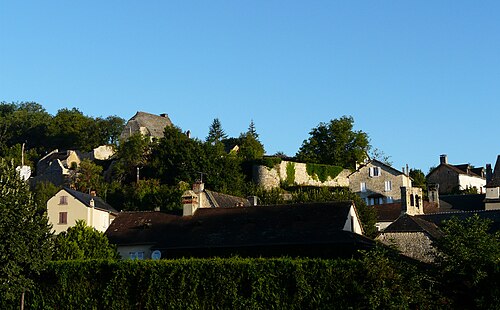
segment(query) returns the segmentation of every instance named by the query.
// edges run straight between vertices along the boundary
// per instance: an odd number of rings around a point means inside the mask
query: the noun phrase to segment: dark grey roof
[[[498,155],[494,170],[493,174],[492,179],[486,186],[487,187],[500,187],[500,155]]]
[[[444,211],[462,211],[485,210],[485,205],[484,201],[485,197],[485,194],[468,194],[466,195],[441,195],[439,198],[440,202],[440,206],[439,210]]]
[[[431,171],[429,173],[427,176],[428,177],[436,171],[443,169],[447,169],[454,172],[458,174],[463,174],[484,179],[482,172],[483,168],[470,168],[470,164],[453,165],[445,163],[442,163],[439,165]]]
[[[85,205],[90,207],[90,200],[94,198],[94,202],[95,208],[115,214],[119,212],[99,197],[88,194],[67,188],[64,188],[65,192],[66,191],[74,197]]]
[[[165,127],[173,125],[167,114],[157,115],[144,112],[137,112],[127,123],[124,128],[121,134],[121,138],[124,139],[128,138],[132,134],[139,133],[141,127],[147,128],[148,134],[153,137],[159,138],[163,137]]]
[[[494,232],[500,231],[500,210],[488,210],[484,211],[478,210],[480,211],[458,212],[447,212],[431,214],[419,215],[415,216],[428,222],[432,222],[438,226],[442,225],[444,221],[449,220],[454,217],[455,217],[461,220],[464,220],[476,214],[481,218],[488,219],[492,221],[491,231]]]
[[[107,230],[106,234],[111,242],[118,245],[145,244],[154,244],[157,249],[168,252],[175,249],[199,249],[257,247],[294,246],[311,245],[316,244],[354,246],[361,244],[366,245],[372,245],[372,241],[364,236],[349,232],[343,230],[352,202],[341,202],[315,203],[271,206],[261,206],[230,208],[199,208],[193,216],[179,216],[158,212],[121,212]]]
[[[410,216],[406,214],[403,214],[394,222],[385,229],[383,233],[390,232],[394,233],[397,232],[422,232],[428,234],[431,238],[436,239],[440,238],[443,234],[435,223],[430,222],[416,216]]]

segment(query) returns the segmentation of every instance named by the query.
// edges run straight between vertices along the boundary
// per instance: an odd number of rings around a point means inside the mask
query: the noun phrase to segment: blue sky
[[[125,1],[0,1],[0,102],[37,101],[53,115],[58,109],[76,107],[86,115],[97,116],[117,115],[128,120],[137,110],[155,113],[168,113],[174,124],[204,140],[213,118],[219,118],[226,132],[232,137],[246,131],[252,118],[268,154],[281,151],[294,156],[312,127],[347,114],[354,117],[356,129],[369,133],[372,145],[391,157],[394,167],[398,169],[407,164],[425,171],[439,163],[439,155],[446,153],[451,163],[470,163],[476,166],[494,163],[500,150],[497,138],[499,133],[500,65],[500,2],[496,1]]]

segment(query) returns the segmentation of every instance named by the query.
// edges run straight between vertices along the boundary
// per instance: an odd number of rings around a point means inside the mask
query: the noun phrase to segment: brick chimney
[[[492,179],[493,175],[492,165],[490,164],[486,164],[486,184],[490,183]]]

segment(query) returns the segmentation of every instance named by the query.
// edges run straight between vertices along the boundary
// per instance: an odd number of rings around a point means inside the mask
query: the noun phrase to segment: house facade
[[[439,188],[439,194],[453,194],[465,190],[476,188],[477,192],[481,194],[485,192],[486,178],[484,168],[472,168],[469,164],[456,165],[452,165],[448,163],[447,155],[440,155],[440,165],[433,169],[426,177],[429,184],[438,184]]]
[[[372,160],[361,165],[361,166],[349,176],[349,189],[360,196],[369,205],[383,204],[397,202],[401,200],[401,187],[412,188],[411,178],[408,175],[385,164],[377,160]]]
[[[68,229],[68,228],[76,225],[76,221],[81,220],[85,221],[86,225],[92,227],[101,232],[105,232],[118,213],[114,208],[95,195],[82,193],[68,188],[63,188],[47,201],[47,206],[48,220],[52,227],[53,232],[57,234]]]

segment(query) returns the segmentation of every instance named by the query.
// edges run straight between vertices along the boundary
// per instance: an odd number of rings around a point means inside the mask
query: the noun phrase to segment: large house
[[[485,193],[486,178],[484,168],[472,168],[469,164],[453,165],[449,164],[448,161],[447,155],[440,155],[440,165],[433,169],[427,176],[427,182],[430,184],[439,184],[439,194],[455,194],[465,190],[476,188],[478,193]]]
[[[327,257],[350,256],[355,255],[359,249],[366,249],[373,246],[373,241],[363,236],[362,227],[352,201],[342,202],[316,203],[266,206],[228,207],[193,208],[193,203],[186,195],[183,216],[158,212],[121,212],[105,232],[111,243],[116,244],[120,255],[124,258],[148,259],[153,258],[198,257],[223,257],[235,255],[248,257],[301,256]]]
[[[367,205],[375,205],[396,202],[401,200],[401,187],[411,188],[412,186],[411,178],[405,173],[393,168],[386,164],[377,160],[370,160],[357,168],[349,177],[349,188],[352,192],[357,193],[360,197],[366,201]]]
[[[92,227],[101,232],[105,232],[118,213],[115,209],[98,197],[93,194],[88,194],[67,188],[59,190],[52,198],[47,201],[48,220],[55,234],[65,231],[70,227],[75,226],[77,220],[81,220],[85,221],[86,225]]]
[[[127,140],[131,136],[135,134],[140,134],[144,136],[149,137],[151,140],[160,138],[164,136],[164,129],[168,126],[172,126],[172,123],[167,114],[156,115],[144,112],[137,112],[126,124],[120,136],[120,140]]]

